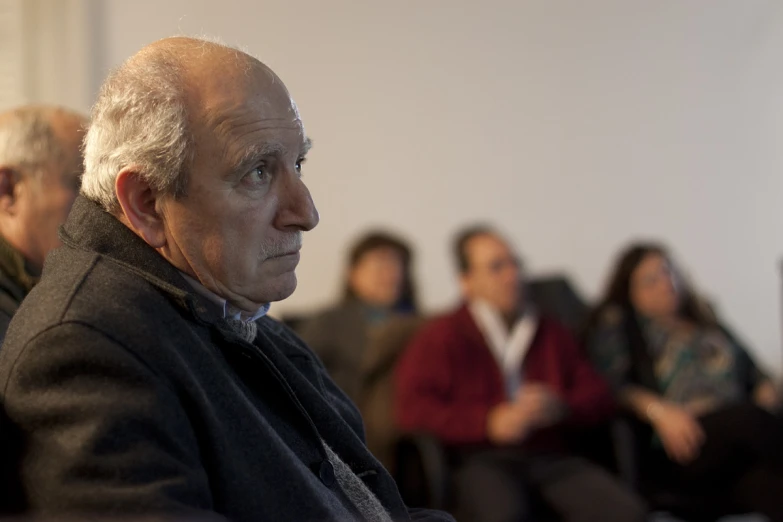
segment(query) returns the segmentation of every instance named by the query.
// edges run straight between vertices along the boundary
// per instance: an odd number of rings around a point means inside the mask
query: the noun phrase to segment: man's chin
[[[257,302],[269,303],[274,302],[281,301],[291,296],[294,292],[297,286],[297,278],[295,272],[291,272],[277,276],[273,281],[269,281],[263,286],[267,287],[257,295]]]

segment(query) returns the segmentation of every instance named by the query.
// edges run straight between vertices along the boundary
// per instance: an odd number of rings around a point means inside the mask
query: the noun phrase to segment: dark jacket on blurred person
[[[24,257],[18,252],[4,239],[0,235],[0,343],[4,337],[9,324],[19,305],[36,282],[38,278],[30,274],[26,268]]]
[[[388,320],[399,316],[416,315],[416,295],[411,271],[412,251],[405,241],[383,230],[366,232],[350,247],[348,254],[348,269],[344,284],[344,295],[341,302],[317,314],[297,329],[303,340],[318,354],[335,383],[356,403],[361,402],[360,392],[363,385],[362,367],[373,331],[383,327]]]
[[[386,321],[390,313],[375,309],[354,298],[350,298],[335,307],[320,312],[303,324],[297,332],[307,344],[321,359],[329,374],[334,381],[354,402],[358,402],[362,379],[361,368],[370,337],[370,329]]]
[[[328,373],[335,383],[359,408],[365,423],[367,446],[386,468],[393,472],[393,447],[397,439],[393,415],[392,382],[393,366],[405,346],[411,328],[420,324],[421,319],[414,315],[397,313],[371,307],[354,298],[349,298],[337,307],[323,311],[306,322],[299,330],[300,336],[321,359]]]
[[[362,378],[358,404],[364,422],[368,448],[391,472],[395,474],[395,447],[400,435],[394,416],[394,370],[399,359],[410,340],[425,321],[422,317],[401,315],[390,319],[380,326],[372,330],[360,371]]]
[[[22,305],[11,325],[0,359],[2,477],[0,503],[6,512],[30,511],[46,515],[66,512],[113,515],[160,512],[193,516],[211,512],[237,522],[357,520],[358,513],[335,477],[335,466],[327,448],[331,448],[377,498],[393,520],[452,520],[446,514],[407,510],[390,475],[366,449],[360,413],[334,385],[313,353],[290,331],[270,318],[260,318],[254,343],[247,342],[227,326],[216,305],[197,295],[176,269],[133,232],[93,202],[79,198],[63,230],[64,247],[50,255],[43,278]]]
[[[467,305],[451,313],[433,320],[418,333],[402,358],[396,373],[396,416],[401,428],[407,431],[428,431],[451,446],[475,448],[489,445],[487,434],[487,418],[491,409],[507,399],[507,392],[498,364]],[[520,369],[523,382],[534,382],[550,386],[565,403],[568,413],[564,424],[536,432],[524,444],[527,448],[544,451],[563,451],[567,445],[565,433],[567,427],[597,424],[608,419],[614,411],[614,403],[609,388],[594,370],[570,333],[556,322],[542,317]]]
[[[37,282],[47,253],[59,245],[58,228],[65,220],[77,194],[83,167],[81,146],[86,119],[81,115],[60,107],[43,105],[20,106],[0,113],[0,196],[4,202],[0,210],[0,344],[4,337],[10,321],[22,300]]]

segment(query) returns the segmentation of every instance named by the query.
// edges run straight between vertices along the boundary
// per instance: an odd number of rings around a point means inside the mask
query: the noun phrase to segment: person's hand
[[[534,383],[523,384],[517,395],[516,402],[525,413],[532,428],[544,428],[555,424],[561,420],[565,413],[565,408],[563,403],[557,395],[547,386]]]
[[[563,418],[565,410],[564,405],[555,393],[547,386],[534,383],[527,383],[520,388],[514,401],[505,402],[500,404],[491,410],[488,417],[487,426],[489,438],[494,444],[505,445],[519,443],[533,430],[553,425]]]
[[[768,411],[773,412],[777,411],[780,407],[780,397],[775,386],[771,381],[765,380],[756,387],[754,394],[754,402],[760,407]]]
[[[517,402],[505,402],[496,406],[489,412],[487,420],[487,434],[491,442],[498,445],[509,445],[521,442],[529,432],[529,422],[527,413]]]
[[[682,466],[690,463],[697,458],[705,439],[705,434],[697,418],[684,409],[676,405],[658,402],[648,407],[648,416],[654,429],[661,440],[668,457]]]

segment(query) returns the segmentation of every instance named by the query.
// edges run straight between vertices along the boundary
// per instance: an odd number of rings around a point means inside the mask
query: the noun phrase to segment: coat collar
[[[196,295],[192,288],[175,267],[114,216],[106,211],[98,204],[80,195],[76,199],[66,222],[60,229],[59,234],[64,245],[77,249],[96,253],[106,258],[141,277],[171,297],[173,301],[181,307],[188,309],[199,319],[206,321],[215,313],[214,307],[209,306],[207,300]]]
[[[499,368],[496,360],[488,343],[472,315],[470,308],[468,303],[463,303],[451,316],[456,328],[464,339],[468,340],[470,344],[483,353],[493,361],[495,366]],[[530,348],[527,353],[528,355],[538,348],[538,339],[546,322],[546,318],[542,317],[539,320],[532,338],[530,342]]]

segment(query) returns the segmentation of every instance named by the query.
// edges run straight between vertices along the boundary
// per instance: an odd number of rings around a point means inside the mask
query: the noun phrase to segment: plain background
[[[91,98],[105,73],[150,41],[177,33],[215,35],[230,44],[241,44],[273,68],[286,83],[297,102],[314,145],[304,175],[321,213],[321,225],[307,236],[296,294],[274,308],[278,314],[309,311],[337,298],[346,247],[357,234],[373,226],[388,226],[416,244],[416,272],[423,304],[429,312],[452,305],[458,296],[448,242],[456,228],[476,220],[497,224],[514,241],[533,273],[566,272],[587,298],[596,298],[617,250],[635,237],[661,239],[674,249],[677,259],[770,368],[781,370],[779,261],[783,252],[783,174],[783,3],[773,0],[544,0],[538,1],[462,0],[332,1],[311,0],[86,0],[93,25],[87,50],[92,91],[78,100]]]

